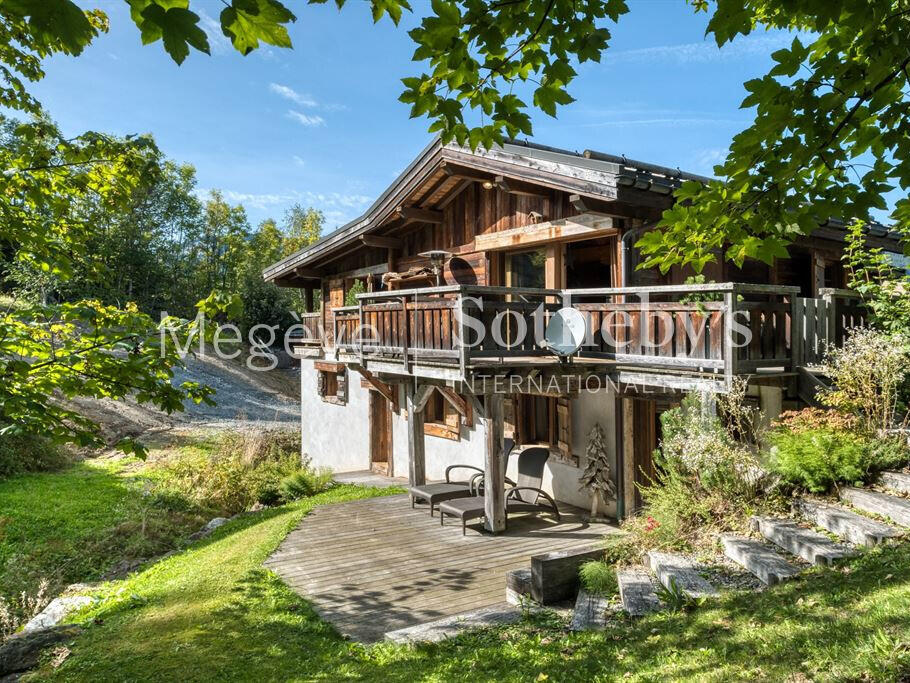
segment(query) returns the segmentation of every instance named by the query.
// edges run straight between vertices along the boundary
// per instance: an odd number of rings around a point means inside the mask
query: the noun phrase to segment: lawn
[[[316,616],[307,603],[261,567],[262,561],[310,509],[317,505],[377,495],[385,491],[343,486],[309,499],[238,518],[206,540],[127,579],[105,586],[103,603],[77,618],[91,625],[70,647],[73,652],[56,671],[48,665],[27,680],[53,679],[79,681],[116,680],[499,680],[608,681],[624,678],[635,681],[680,680],[897,680],[910,674],[910,544],[868,551],[844,567],[812,570],[805,579],[757,593],[735,594],[699,607],[694,613],[658,614],[632,624],[623,622],[602,633],[570,634],[556,617],[545,615],[514,626],[475,632],[441,644],[414,647],[386,644],[366,647],[344,640]]]
[[[23,590],[33,591],[41,578],[48,579],[52,592],[72,582],[95,580],[119,558],[149,557],[168,549],[176,538],[198,528],[207,519],[190,511],[151,511],[140,492],[143,481],[141,475],[129,471],[130,460],[102,460],[82,461],[55,472],[24,474],[0,481],[0,595],[12,595]]]

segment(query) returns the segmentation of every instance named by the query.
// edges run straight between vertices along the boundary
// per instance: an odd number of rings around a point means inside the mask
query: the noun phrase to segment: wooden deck
[[[575,509],[567,509],[560,524],[545,516],[511,518],[507,532],[494,536],[481,532],[475,524],[463,537],[459,521],[450,519],[441,527],[438,515],[431,518],[425,507],[412,510],[406,494],[319,507],[306,517],[266,562],[266,567],[277,573],[341,633],[361,642],[381,641],[385,632],[504,602],[506,571],[530,566],[529,557],[539,553],[580,547],[593,544],[616,527],[586,524]]]

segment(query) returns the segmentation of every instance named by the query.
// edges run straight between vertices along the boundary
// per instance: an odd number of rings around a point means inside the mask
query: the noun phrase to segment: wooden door
[[[370,463],[370,469],[375,472],[392,477],[392,426],[391,422],[392,412],[389,402],[379,391],[371,390],[369,394]]]
[[[658,430],[657,401],[650,399],[633,399],[632,420],[633,447],[632,451],[633,481],[635,485],[634,504],[635,509],[642,507],[642,498],[639,490],[639,485],[649,485],[653,480],[656,473],[653,455],[654,450],[658,447]]]

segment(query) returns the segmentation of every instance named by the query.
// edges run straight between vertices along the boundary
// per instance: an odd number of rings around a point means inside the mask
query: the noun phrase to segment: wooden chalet
[[[460,462],[484,468],[493,493],[487,497],[487,527],[494,532],[503,529],[503,479],[509,466],[501,456],[503,434],[522,444],[547,444],[552,450],[546,486],[557,500],[587,507],[590,493],[578,489],[587,436],[596,422],[611,436],[610,451],[619,495],[611,514],[621,518],[639,506],[635,484],[654,473],[651,455],[660,438],[659,415],[689,391],[724,391],[735,376],[749,377],[751,398],[772,418],[788,403],[811,397],[816,364],[827,343],[841,340],[846,329],[864,320],[856,301],[846,290],[841,258],[845,232],[832,222],[792,247],[790,257],[771,266],[750,260],[741,268],[722,262],[706,268],[707,285],[685,285],[685,270],[639,270],[635,243],[672,203],[672,191],[692,174],[591,151],[579,153],[519,142],[477,152],[435,141],[427,147],[361,217],[264,271],[266,281],[306,291],[307,310],[295,348],[302,365],[302,448],[315,464],[341,471],[370,469],[420,482],[443,478],[446,466]],[[538,341],[552,313],[567,306],[583,313],[592,334],[570,361],[560,360]],[[893,237],[882,230],[868,236],[871,243],[896,250]],[[363,292],[347,302],[351,290]]]

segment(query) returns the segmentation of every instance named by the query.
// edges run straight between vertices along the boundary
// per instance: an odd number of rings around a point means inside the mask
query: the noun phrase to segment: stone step
[[[856,545],[872,547],[888,539],[901,536],[902,532],[897,528],[870,518],[860,515],[840,506],[817,502],[800,498],[795,501],[794,510],[799,514],[812,523],[842,537],[847,541]]]
[[[800,569],[786,560],[783,556],[761,541],[732,534],[722,534],[721,539],[726,556],[752,573],[768,586],[793,578],[800,573]]]
[[[910,474],[901,472],[885,471],[880,474],[878,482],[882,486],[902,494],[910,494]]]
[[[777,519],[765,517],[753,517],[751,521],[754,529],[767,539],[792,554],[812,564],[827,565],[836,560],[855,555],[855,551],[816,532],[802,527],[791,519]]]
[[[649,566],[659,580],[666,588],[670,589],[672,582],[688,596],[692,598],[712,597],[718,595],[718,591],[705,579],[698,572],[699,564],[690,558],[680,554],[652,551],[647,554]]]
[[[522,568],[507,572],[506,577],[506,602],[512,605],[521,605],[531,599],[532,585],[532,572],[530,568]]]
[[[905,527],[910,527],[910,501],[890,495],[858,488],[846,488],[841,490],[840,498],[860,510],[885,517]]]
[[[401,643],[416,642],[437,642],[457,635],[465,631],[485,627],[511,623],[520,620],[523,611],[510,605],[501,604],[472,611],[384,633],[385,640]]]
[[[636,617],[660,610],[662,606],[657,594],[655,585],[651,574],[643,567],[632,567],[618,570],[617,575],[620,597],[624,610],[631,616]]]
[[[570,628],[574,630],[599,630],[606,627],[608,615],[613,612],[613,608],[608,597],[592,594],[581,588],[577,596]]]

